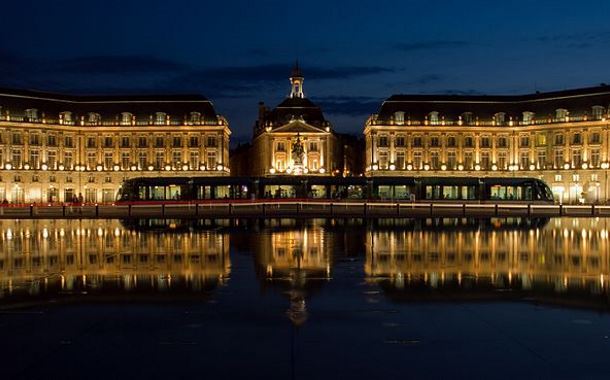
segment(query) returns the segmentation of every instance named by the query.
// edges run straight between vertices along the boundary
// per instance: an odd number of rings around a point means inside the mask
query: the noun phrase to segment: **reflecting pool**
[[[600,377],[610,375],[606,357],[610,352],[610,304],[608,286],[610,273],[609,218],[524,219],[520,218],[470,219],[361,219],[175,220],[0,220],[0,347],[5,377],[152,377],[221,376],[228,378],[444,377],[585,376]]]

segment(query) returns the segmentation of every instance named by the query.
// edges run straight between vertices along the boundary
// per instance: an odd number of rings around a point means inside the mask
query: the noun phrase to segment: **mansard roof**
[[[62,94],[28,90],[0,89],[0,111],[4,117],[8,109],[11,116],[24,116],[27,109],[36,109],[40,117],[43,113],[49,118],[57,118],[60,112],[72,112],[74,120],[82,116],[86,117],[90,113],[100,114],[102,121],[113,121],[123,112],[131,113],[139,120],[148,120],[150,116],[158,112],[166,113],[176,120],[182,120],[186,117],[190,117],[191,112],[198,112],[201,116],[201,121],[217,122],[218,118],[212,102],[200,95],[80,95]]]
[[[511,117],[516,120],[522,119],[524,112],[533,112],[536,118],[542,118],[555,117],[556,109],[566,109],[571,116],[579,116],[590,115],[593,106],[601,106],[607,110],[610,105],[610,86],[602,85],[596,87],[520,95],[393,95],[382,103],[377,116],[377,121],[383,122],[391,120],[397,112],[404,112],[404,119],[422,120],[432,112],[438,112],[439,117],[444,117],[449,120],[456,120],[462,115],[469,112],[481,119],[491,119],[496,113],[505,113],[507,119]]]
[[[308,99],[307,98],[289,97],[284,100],[275,108],[269,114],[266,119],[273,122],[277,126],[289,123],[292,119],[302,119],[308,124],[316,126],[324,126],[326,122],[321,108]]]

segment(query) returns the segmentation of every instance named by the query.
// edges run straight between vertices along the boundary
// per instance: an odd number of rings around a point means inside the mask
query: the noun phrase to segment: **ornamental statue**
[[[299,135],[297,135],[296,141],[293,143],[292,148],[292,157],[295,166],[299,166],[303,165],[304,154],[304,150],[303,145],[300,139]]]

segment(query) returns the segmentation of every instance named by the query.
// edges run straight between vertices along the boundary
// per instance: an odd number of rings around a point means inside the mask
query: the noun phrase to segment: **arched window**
[[[29,109],[26,109],[25,112],[25,116],[26,120],[24,121],[34,122],[38,121],[38,110],[33,108]]]
[[[121,115],[120,124],[123,125],[131,125],[132,123],[133,116],[131,113],[127,112],[122,112]]]
[[[430,124],[433,125],[438,125],[439,123],[439,112],[435,111],[433,111],[428,114]]]
[[[201,113],[199,112],[191,112],[190,115],[190,119],[191,123],[195,124],[199,124],[201,121]]]
[[[163,112],[156,112],[155,115],[155,124],[158,125],[164,125],[166,124],[167,114]]]
[[[567,109],[560,108],[555,110],[555,117],[557,121],[565,121],[569,114]]]
[[[88,124],[93,125],[97,125],[101,123],[101,118],[100,114],[93,112],[89,112],[87,118]]]
[[[406,114],[402,111],[398,111],[394,113],[394,117],[395,123],[399,125],[403,125],[404,123],[404,114]]]
[[[60,113],[60,123],[63,124],[72,124],[72,112],[68,111],[65,111]]]
[[[530,111],[526,111],[522,113],[523,120],[523,124],[528,125],[532,123],[534,118],[534,113]]]
[[[602,106],[593,106],[592,109],[592,118],[595,120],[600,120],[603,118],[604,112],[604,107]]]
[[[506,113],[502,112],[499,112],[494,114],[494,119],[495,125],[505,125],[506,121]]]

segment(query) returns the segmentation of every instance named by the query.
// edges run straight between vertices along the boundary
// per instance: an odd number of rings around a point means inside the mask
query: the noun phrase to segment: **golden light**
[[[170,171],[171,169],[171,165],[167,164],[169,165],[165,165],[165,169],[166,171]]]
[[[224,169],[223,165],[217,165],[216,170],[220,171]]]
[[[199,169],[202,171],[206,170],[206,169],[205,165],[200,165]]]
[[[396,168],[395,164],[390,164],[389,168],[391,169],[389,170],[393,170],[392,171],[396,169]]]
[[[582,164],[582,169],[588,169],[588,165],[586,162]]]
[[[378,170],[379,168],[380,167],[376,164],[375,163],[372,167],[373,170]]]
[[[276,173],[276,169],[272,167],[272,168],[269,169],[270,174],[274,174]]]
[[[410,170],[409,171],[413,169],[413,165],[412,164],[408,164],[406,168],[408,169],[406,170]]]
[[[481,166],[478,164],[476,164],[474,168],[475,168],[476,172],[477,171],[481,170]]]
[[[463,169],[464,171],[464,165],[460,164],[458,166],[458,170],[462,171]]]
[[[153,165],[149,165],[148,168],[149,171],[153,171],[154,170],[154,166]]]
[[[114,171],[118,171],[120,170],[120,166],[118,165],[114,165],[113,168]]]
[[[129,168],[133,171],[136,171],[138,169],[136,165],[133,165]]]
[[[63,164],[60,164],[58,168],[60,171],[63,171],[65,168]]]
[[[41,169],[44,171],[48,170],[48,166],[45,162],[43,165],[42,163]]]
[[[325,169],[324,168],[320,168],[319,171],[322,175],[323,174],[325,173]]]
[[[96,168],[97,171],[101,171],[103,170],[103,166],[101,165],[97,165]]]
[[[495,164],[493,164],[491,168],[492,168],[493,171],[496,171],[498,168],[499,167]]]
[[[443,164],[441,166],[441,170],[445,171],[446,169],[447,171],[447,165]]]
[[[187,164],[183,164],[185,165],[182,165],[182,170],[186,171],[186,170],[190,169],[189,168]]]
[[[430,169],[430,165],[429,164],[425,164],[424,166],[424,170],[426,170],[426,171]]]
[[[570,169],[570,165],[569,163],[565,163],[564,165],[564,169],[566,170]]]
[[[529,166],[529,170],[530,170],[532,171],[536,169],[536,166],[534,164],[530,164]]]

